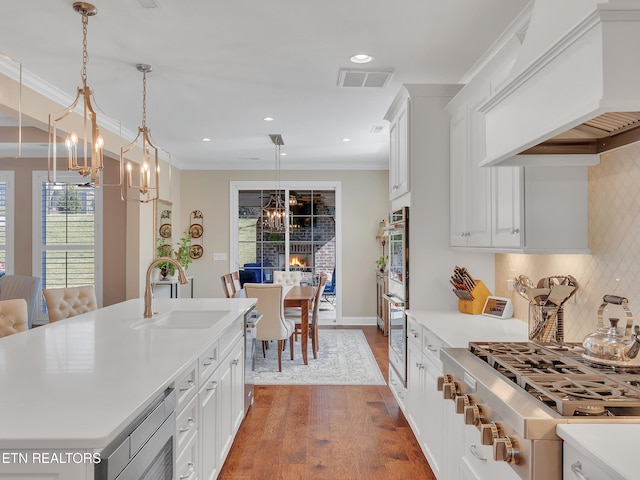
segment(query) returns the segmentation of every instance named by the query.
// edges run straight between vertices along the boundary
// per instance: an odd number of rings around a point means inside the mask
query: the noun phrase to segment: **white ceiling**
[[[170,151],[178,167],[193,169],[240,168],[273,169],[274,148],[267,134],[281,133],[284,140],[282,168],[303,169],[326,168],[386,168],[388,156],[388,130],[384,115],[402,83],[458,83],[524,7],[529,0],[268,0],[155,0],[159,8],[145,9],[140,5],[151,0],[93,0],[99,13],[88,21],[88,81],[102,110],[119,119],[130,132],[136,132],[142,116],[142,74],[135,69],[137,63],[149,63],[154,69],[147,77],[147,123],[157,144]],[[0,26],[0,52],[21,61],[27,75],[35,75],[69,95],[70,100],[80,82],[82,42],[81,16],[72,10],[72,0],[2,0]],[[339,88],[337,84],[339,68],[393,69],[395,73],[386,88]],[[350,55],[364,52],[374,56],[374,61],[362,67],[350,63]],[[381,133],[370,133],[373,126],[385,126]],[[266,115],[276,119],[271,122],[262,121]]]

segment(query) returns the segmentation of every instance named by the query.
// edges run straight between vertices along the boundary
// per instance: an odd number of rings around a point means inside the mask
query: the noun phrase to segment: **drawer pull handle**
[[[183,427],[182,426],[179,430],[180,433],[185,433],[191,430],[195,422],[194,422],[193,418],[188,418],[187,422],[187,426]]]
[[[239,360],[238,359],[234,359],[231,363],[233,364],[231,365],[237,366],[239,364]]]
[[[211,383],[210,381],[208,388],[207,386],[207,391],[211,391],[216,389],[217,387],[217,383],[216,381],[212,381]]]
[[[190,462],[188,462],[188,469],[186,474],[180,476],[179,479],[181,480],[185,480],[191,477],[195,472],[195,467],[194,463]]]
[[[186,387],[182,387],[181,386],[180,391],[183,392],[187,391],[194,387],[195,384],[193,380],[189,379],[187,382],[187,383]]]
[[[215,356],[210,356],[209,358],[208,356],[208,361],[205,361],[203,364],[203,366],[210,366],[215,360]]]
[[[574,474],[579,480],[589,480],[589,479],[583,472],[581,463],[577,460],[575,463],[571,465],[571,470]]]
[[[436,352],[439,350],[436,348],[434,348],[432,344],[427,344],[427,349],[432,352]]]
[[[486,462],[487,462],[487,458],[482,456],[478,451],[477,447],[474,443],[469,446],[469,450],[473,456],[481,461]]]

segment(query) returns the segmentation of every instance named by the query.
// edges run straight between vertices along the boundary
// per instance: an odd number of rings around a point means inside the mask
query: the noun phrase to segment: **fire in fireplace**
[[[300,254],[292,254],[290,257],[289,266],[292,267],[297,267],[304,268],[309,266],[309,260],[308,255]]]

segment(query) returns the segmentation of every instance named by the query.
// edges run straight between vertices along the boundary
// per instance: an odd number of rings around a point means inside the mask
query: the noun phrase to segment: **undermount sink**
[[[231,312],[229,310],[176,310],[159,314],[135,323],[130,327],[133,329],[142,329],[146,328],[161,329],[206,329],[210,327],[219,320]]]

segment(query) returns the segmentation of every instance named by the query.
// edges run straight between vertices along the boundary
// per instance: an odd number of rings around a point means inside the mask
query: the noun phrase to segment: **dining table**
[[[290,287],[283,300],[284,308],[297,307],[301,308],[301,346],[304,365],[308,365],[308,356],[309,320],[309,311],[315,295],[315,287],[308,285],[298,285]],[[317,359],[318,332],[317,325],[313,329],[312,346],[314,359]]]

